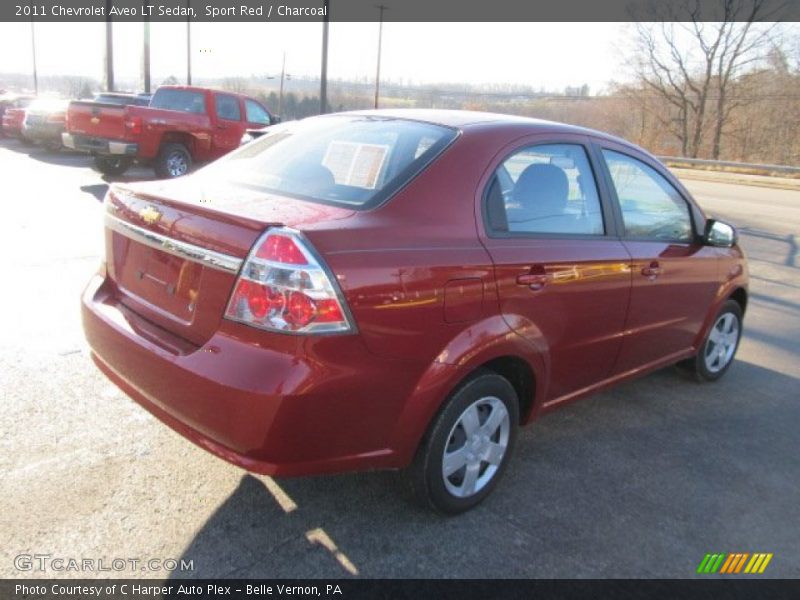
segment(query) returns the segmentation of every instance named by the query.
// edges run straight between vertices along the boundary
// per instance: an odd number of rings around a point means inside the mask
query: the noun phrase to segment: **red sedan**
[[[105,374],[150,412],[200,446],[255,473],[288,476],[366,469],[404,469],[421,502],[452,514],[473,507],[490,493],[509,462],[519,428],[556,407],[609,386],[675,363],[701,380],[716,380],[730,367],[739,342],[747,299],[747,266],[733,226],[706,217],[683,186],[655,158],[635,146],[595,131],[543,121],[480,113],[437,111],[371,111],[324,116],[274,126],[262,137],[192,175],[172,181],[113,186],[106,198],[106,259],[83,295],[84,328],[96,363]]]

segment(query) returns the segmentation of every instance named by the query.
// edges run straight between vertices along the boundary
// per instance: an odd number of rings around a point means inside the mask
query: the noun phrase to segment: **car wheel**
[[[191,155],[184,145],[176,143],[169,143],[163,145],[155,162],[154,167],[157,176],[164,178],[175,178],[187,174],[191,167],[192,163]]]
[[[678,366],[680,370],[700,381],[714,381],[723,376],[732,363],[740,342],[742,331],[742,310],[740,304],[733,300],[728,300],[723,305],[717,315],[696,356],[686,361],[681,362]]]
[[[132,165],[133,161],[131,158],[117,157],[106,157],[98,156],[94,158],[94,164],[97,170],[106,175],[121,175]]]
[[[416,499],[422,505],[447,514],[457,514],[473,508],[488,496],[497,484],[507,465],[515,443],[519,418],[519,405],[516,392],[508,380],[494,373],[480,372],[457,389],[434,419],[406,475]]]

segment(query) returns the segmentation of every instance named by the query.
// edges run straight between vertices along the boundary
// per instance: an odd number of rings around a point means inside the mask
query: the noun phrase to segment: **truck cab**
[[[67,130],[63,137],[64,146],[95,155],[95,166],[103,173],[117,175],[122,173],[135,162],[152,165],[158,177],[169,178],[184,175],[189,171],[193,163],[213,160],[238,147],[246,129],[271,125],[275,120],[263,105],[251,97],[227,91],[191,86],[161,86],[155,93],[147,107],[93,102],[71,102],[68,113]]]

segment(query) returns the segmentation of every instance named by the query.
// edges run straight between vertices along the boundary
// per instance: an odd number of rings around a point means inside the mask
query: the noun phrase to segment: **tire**
[[[741,306],[735,300],[727,300],[717,314],[712,325],[695,357],[677,364],[680,371],[700,382],[717,380],[725,374],[732,364],[741,339],[743,316]]]
[[[157,176],[161,178],[175,178],[187,174],[191,168],[192,164],[192,159],[190,153],[184,145],[177,143],[167,143],[162,146],[154,164],[154,169]]]
[[[516,392],[508,380],[492,372],[481,371],[467,381],[454,392],[434,419],[421,443],[413,463],[405,473],[417,503],[442,513],[452,515],[464,512],[476,506],[493,491],[507,466],[515,444],[519,419],[519,403]],[[450,456],[449,475],[445,475],[445,455]],[[468,433],[471,428],[474,432],[472,439]]]
[[[127,171],[133,163],[133,159],[125,157],[114,157],[96,156],[94,159],[95,168],[102,173],[108,175],[120,175]]]

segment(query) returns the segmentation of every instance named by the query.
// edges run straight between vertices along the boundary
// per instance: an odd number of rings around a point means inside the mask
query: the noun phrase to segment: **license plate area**
[[[192,322],[199,297],[203,266],[197,263],[138,243],[122,236],[115,235],[115,258],[115,270],[119,277],[118,285],[124,293],[168,313],[188,325]]]

